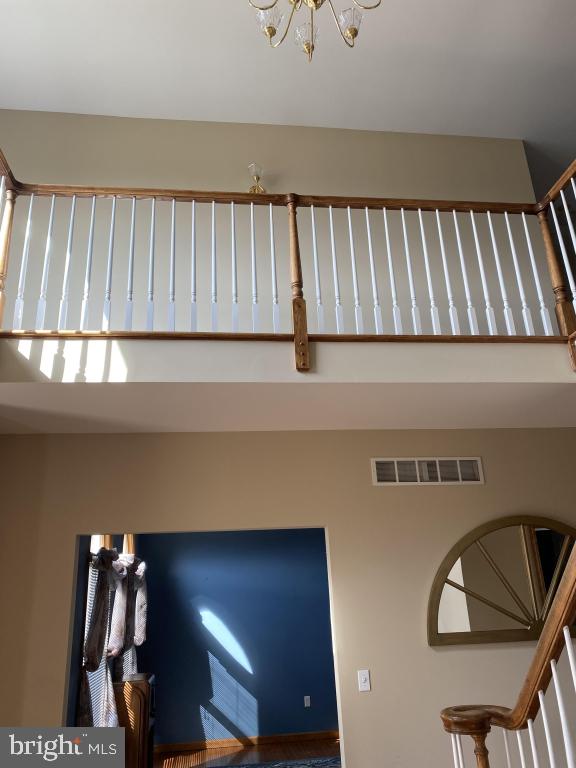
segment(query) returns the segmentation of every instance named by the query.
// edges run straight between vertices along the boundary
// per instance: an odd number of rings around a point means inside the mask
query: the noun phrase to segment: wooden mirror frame
[[[545,517],[526,515],[520,515],[494,519],[479,526],[462,537],[450,550],[440,565],[433,582],[429,598],[427,622],[428,642],[429,646],[439,646],[538,640],[553,598],[559,583],[561,574],[570,553],[570,544],[576,540],[576,529],[560,521]],[[538,608],[539,617],[535,624],[525,629],[510,629],[480,630],[465,632],[438,632],[440,600],[449,575],[455,563],[470,546],[488,534],[504,528],[519,526],[523,534],[523,552],[532,599]],[[540,561],[531,532],[535,527],[548,528],[567,537],[560,553],[548,593],[542,597]],[[496,571],[498,565],[488,564]]]

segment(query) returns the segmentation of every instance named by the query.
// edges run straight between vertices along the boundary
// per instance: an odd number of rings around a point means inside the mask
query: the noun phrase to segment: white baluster
[[[312,239],[314,273],[315,277],[316,302],[317,306],[317,325],[319,333],[323,333],[325,328],[324,323],[324,310],[322,301],[321,284],[319,264],[317,242],[317,238],[314,206],[310,205],[311,217]]]
[[[505,211],[505,219],[515,272],[521,301],[524,326],[527,335],[535,335],[535,332],[530,309],[528,305],[525,292],[516,249],[508,213]]]
[[[515,325],[512,310],[510,306],[501,266],[499,251],[492,223],[491,213],[488,210],[487,216],[494,257],[496,266],[498,279],[503,303],[503,309],[507,331],[508,335],[516,335]],[[476,228],[475,230],[475,238],[476,236]]]
[[[211,212],[211,330],[216,333],[218,329],[218,302],[217,279],[217,253],[216,230],[216,206],[215,201],[212,201]]]
[[[571,180],[572,191],[573,189],[573,194],[576,200],[576,185],[575,180],[573,177]]]
[[[23,321],[24,299],[25,286],[30,247],[32,227],[32,221],[34,201],[34,193],[30,197],[28,214],[20,269],[17,296],[15,304],[13,323],[13,328],[17,330],[21,329]]]
[[[573,223],[572,218],[566,199],[563,189],[560,193],[569,230],[574,251],[576,254],[576,234]],[[574,181],[572,178],[572,184]]]
[[[451,743],[453,756],[454,768],[460,768],[457,749],[456,738],[455,734],[451,733],[450,735],[451,739]]]
[[[528,719],[527,723],[528,723],[529,738],[530,742],[534,768],[540,768],[539,757],[536,743],[535,736],[532,719]]]
[[[576,693],[576,659],[570,633],[570,630],[567,626],[563,628],[563,633],[565,642],[565,646],[567,651],[573,684]]]
[[[525,235],[536,289],[539,303],[541,318],[545,334],[550,336],[554,334],[549,311],[545,303],[542,287],[538,271],[534,252],[532,242],[527,223],[526,215],[522,212],[522,217]]]
[[[449,318],[453,335],[460,335],[460,330],[458,314],[455,304],[447,262],[445,245],[442,225],[439,211],[435,210],[441,253],[442,261],[449,306]]]
[[[239,329],[239,307],[238,288],[237,265],[236,233],[235,216],[235,202],[230,202],[231,228],[231,259],[232,281],[232,330],[236,333]]]
[[[109,237],[105,292],[102,321],[102,330],[106,331],[110,330],[111,312],[111,294],[112,288],[113,266],[114,245],[115,233],[116,205],[116,196],[113,195],[112,202]]]
[[[128,265],[127,290],[127,296],[125,318],[125,330],[129,331],[132,330],[133,320],[133,286],[134,266],[135,244],[136,203],[136,198],[132,196],[131,218]]]
[[[146,331],[152,331],[154,324],[154,287],[155,265],[155,238],[156,216],[156,198],[152,198],[151,203],[151,215],[150,224],[149,247],[148,279],[147,292],[147,308]]]
[[[545,733],[546,742],[550,765],[550,768],[556,768],[556,763],[555,752],[549,724],[543,691],[539,691],[538,694],[540,705],[540,710]]]
[[[521,768],[527,768],[526,763],[525,755],[521,735],[521,731],[517,729],[516,734],[517,740],[519,753],[520,757]]]
[[[429,256],[423,218],[421,209],[418,209],[419,222],[426,274],[430,303],[431,318],[434,335],[440,335],[442,334],[438,309],[435,300],[432,278],[429,261]]]
[[[572,303],[576,309],[576,285],[565,243],[560,227],[554,204],[552,203],[550,207],[562,256],[565,269],[572,295]]]
[[[371,277],[373,300],[373,306],[375,325],[376,334],[383,334],[383,323],[378,290],[376,269],[374,259],[372,239],[369,211],[366,206],[365,211],[367,235]]]
[[[329,218],[332,260],[333,275],[335,298],[335,309],[337,333],[340,334],[344,332],[344,323],[343,310],[341,302],[337,258],[333,219],[333,213],[332,206],[329,206]]]
[[[193,199],[191,209],[191,296],[190,319],[190,329],[193,333],[197,331],[197,270],[196,247],[196,203]]]
[[[502,729],[504,739],[504,743],[506,762],[506,768],[512,768],[510,751],[510,747],[508,737],[508,732],[506,729]]]
[[[275,241],[273,215],[273,207],[270,203],[269,210],[270,247],[271,261],[272,300],[273,320],[273,332],[278,334],[280,322],[279,310],[278,289],[276,267]]]
[[[5,176],[1,176],[0,179],[0,222],[2,216],[4,204],[4,200],[6,188],[6,181]]]
[[[486,308],[486,314],[489,332],[492,335],[497,335],[498,332],[494,310],[491,303],[484,267],[483,259],[475,221],[474,212],[470,210],[470,215],[480,273],[483,292]]]
[[[87,330],[89,315],[89,306],[91,279],[95,225],[96,196],[92,196],[92,201],[90,221],[87,248],[86,264],[82,303],[81,307],[80,330]]]
[[[383,208],[383,214],[385,234],[387,254],[388,268],[390,281],[392,304],[392,309],[394,329],[395,334],[399,335],[403,334],[403,330],[401,313],[397,298],[396,284],[389,233],[387,212],[386,208]]]
[[[460,768],[465,768],[465,763],[463,753],[461,735],[457,734],[456,736],[457,750]]]
[[[48,280],[52,250],[55,204],[55,195],[52,195],[45,247],[44,258],[39,298],[37,307],[36,322],[35,326],[37,330],[41,330],[45,328],[45,318],[47,302],[47,294]]]
[[[256,241],[254,214],[254,204],[250,203],[250,223],[251,245],[251,265],[252,287],[252,329],[255,334],[258,331],[259,319],[257,272]]]
[[[411,311],[414,334],[418,335],[422,335],[422,329],[419,308],[418,308],[413,276],[412,265],[409,246],[405,215],[405,211],[401,207],[401,214],[405,254],[408,273],[409,287],[411,302]]]
[[[175,317],[176,313],[175,304],[175,293],[176,289],[175,285],[176,273],[176,201],[172,198],[171,211],[171,234],[170,257],[169,280],[168,322],[168,331],[175,331]]]
[[[472,303],[467,271],[457,214],[455,210],[452,211],[458,251],[462,274],[467,305],[467,313],[470,330],[471,335],[479,335],[479,329],[477,320],[476,311]]]
[[[69,285],[70,265],[72,253],[73,234],[74,228],[76,201],[75,194],[72,198],[68,234],[66,253],[63,278],[62,292],[59,309],[58,330],[62,330],[66,328],[67,322]]]
[[[570,726],[565,707],[563,695],[556,667],[556,663],[553,659],[550,663],[551,665],[553,679],[560,717],[567,764],[568,768],[575,768],[574,751],[571,737]]]
[[[352,277],[354,298],[354,308],[356,332],[357,334],[361,334],[364,332],[362,310],[361,306],[357,273],[354,242],[350,206],[348,206],[347,211],[349,238]]]

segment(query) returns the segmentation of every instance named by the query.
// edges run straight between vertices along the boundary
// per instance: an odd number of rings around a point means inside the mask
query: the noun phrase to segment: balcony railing
[[[3,336],[128,336],[134,338],[276,339],[294,342],[297,370],[309,370],[309,340],[563,341],[576,330],[575,233],[575,162],[539,204],[500,203],[231,193],[197,191],[41,185],[18,182],[0,152],[0,324]]]

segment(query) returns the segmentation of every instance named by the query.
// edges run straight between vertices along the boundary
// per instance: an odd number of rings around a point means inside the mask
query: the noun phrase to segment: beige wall
[[[473,701],[512,704],[534,649],[530,644],[432,649],[426,643],[426,611],[429,588],[441,559],[460,536],[485,520],[517,513],[543,514],[576,524],[572,495],[574,430],[488,430],[480,431],[331,432],[15,437],[0,437],[3,485],[0,525],[3,554],[0,565],[3,630],[0,634],[3,694],[0,700],[1,724],[55,725],[61,721],[65,684],[75,536],[80,533],[111,531],[170,531],[322,526],[327,530],[342,733],[348,768],[360,768],[382,761],[399,768],[447,765],[451,755],[437,715],[442,706]],[[481,455],[487,483],[479,487],[376,488],[371,485],[369,458],[390,455]],[[356,669],[370,667],[374,691],[364,695],[356,691]]]
[[[270,192],[493,200],[526,202],[534,199],[522,141],[512,140],[315,128],[117,118],[20,111],[0,110],[0,145],[17,176],[23,180],[48,183],[130,185],[245,191],[249,182],[246,166],[254,159],[263,166],[266,176],[264,180]]]

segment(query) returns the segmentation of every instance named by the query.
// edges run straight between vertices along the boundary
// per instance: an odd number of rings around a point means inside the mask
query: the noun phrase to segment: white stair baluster
[[[191,211],[191,282],[190,286],[191,292],[190,321],[190,329],[193,333],[197,331],[197,271],[196,248],[196,205],[195,200],[192,200]]]
[[[218,332],[218,301],[217,278],[217,252],[216,229],[216,206],[215,201],[212,201],[211,208],[211,328],[212,332]]]
[[[411,311],[414,334],[418,335],[422,335],[422,329],[419,308],[418,308],[413,276],[412,265],[409,246],[405,215],[405,211],[401,207],[401,214],[403,234],[405,255],[408,273],[409,288],[411,301]]]
[[[363,334],[364,331],[362,311],[360,299],[354,243],[350,205],[347,209],[349,240],[352,278],[354,298],[354,303],[355,325],[357,334]]]
[[[437,209],[435,212],[440,245],[443,268],[449,306],[449,318],[453,335],[460,335],[460,329],[457,309],[455,305],[448,266],[442,225],[439,211]]]
[[[171,231],[170,254],[169,283],[168,318],[168,331],[175,331],[175,318],[176,314],[175,301],[176,260],[176,201],[172,198],[171,209]]]
[[[26,228],[19,276],[17,295],[15,303],[13,323],[13,329],[18,330],[22,329],[24,304],[24,295],[31,239],[34,198],[34,193],[30,198]]]
[[[457,749],[456,738],[455,734],[451,733],[450,735],[451,739],[452,752],[453,756],[454,768],[460,768]]]
[[[516,734],[517,740],[519,753],[520,757],[521,768],[527,768],[523,744],[521,736],[521,731],[517,729]]]
[[[476,311],[473,305],[469,286],[467,269],[462,244],[460,230],[458,220],[457,213],[454,209],[452,212],[458,251],[462,274],[467,305],[467,312],[470,331],[471,335],[479,335],[479,329],[477,320]]]
[[[512,768],[510,751],[510,747],[508,737],[508,732],[506,729],[502,729],[504,740],[504,745],[506,761],[506,768]]]
[[[62,292],[59,309],[58,326],[58,330],[62,330],[66,329],[67,322],[70,267],[71,258],[75,217],[76,201],[75,194],[72,198],[67,243],[62,288]]]
[[[522,217],[525,235],[536,289],[539,303],[541,319],[545,335],[553,335],[554,333],[549,311],[545,303],[542,287],[536,263],[534,251],[525,213],[522,213]]]
[[[276,261],[274,224],[273,217],[273,207],[271,203],[269,205],[269,219],[270,241],[271,271],[272,295],[272,310],[273,330],[274,334],[279,332],[280,321],[278,291]]]
[[[497,335],[498,333],[495,315],[491,302],[485,273],[483,259],[475,221],[474,212],[470,210],[470,215],[472,226],[477,257],[479,266],[483,293],[485,301],[487,322],[490,335]]]
[[[136,199],[133,195],[132,199],[130,232],[128,266],[127,289],[127,295],[125,317],[125,330],[129,331],[132,330],[133,320],[133,288],[134,266],[135,244],[136,203]]]
[[[92,196],[92,202],[88,237],[87,248],[86,263],[82,302],[81,307],[80,330],[84,331],[88,328],[90,291],[93,253],[93,248],[95,225],[96,196]]]
[[[523,281],[512,231],[508,213],[504,212],[505,219],[512,256],[521,302],[524,327],[527,335],[535,335],[535,332],[530,309],[527,302]]]
[[[554,204],[553,202],[550,207],[562,256],[565,269],[572,295],[572,302],[574,307],[576,308],[576,285],[565,243],[560,227]]]
[[[383,208],[383,215],[385,234],[387,254],[388,267],[390,282],[394,331],[396,335],[403,335],[403,330],[401,313],[397,298],[396,285],[391,246],[389,233],[387,212],[386,208]]]
[[[461,735],[457,734],[456,736],[457,750],[460,768],[465,768],[465,763],[463,753]]]
[[[539,757],[536,743],[535,736],[532,719],[528,719],[527,723],[528,723],[529,738],[530,742],[533,761],[533,768],[540,768]]]
[[[369,257],[371,278],[373,299],[373,308],[376,334],[383,334],[383,323],[379,295],[374,257],[370,220],[368,207],[366,207],[365,212]]]
[[[37,330],[43,330],[45,327],[45,318],[47,302],[47,294],[48,280],[52,250],[54,217],[55,209],[55,195],[52,195],[46,240],[42,273],[40,291],[37,307],[36,322],[35,326]]]
[[[343,310],[341,302],[337,259],[332,206],[329,206],[329,218],[332,260],[333,275],[335,298],[335,309],[337,333],[341,335],[344,331],[344,323]]]
[[[152,198],[151,203],[150,236],[149,234],[149,255],[148,272],[146,330],[153,331],[154,323],[154,288],[155,266],[155,238],[156,216],[156,198]]]
[[[425,265],[425,269],[430,303],[430,308],[433,333],[438,336],[442,334],[438,309],[435,300],[432,278],[429,261],[429,256],[423,218],[421,209],[418,209],[418,213],[422,246]]]
[[[563,189],[560,193],[569,230],[574,251],[576,255],[576,233],[569,208],[567,202]],[[574,183],[573,179],[571,183]]]
[[[547,713],[543,691],[539,691],[538,694],[540,705],[540,710],[544,728],[548,754],[550,764],[550,768],[556,768],[556,761],[554,748]]]
[[[236,235],[235,212],[235,203],[231,201],[230,206],[231,228],[231,261],[232,283],[232,331],[236,333],[239,329],[239,312],[238,289],[237,262]]]
[[[111,294],[112,288],[113,266],[114,245],[115,233],[116,205],[117,199],[113,195],[112,202],[109,237],[108,255],[107,264],[105,292],[102,321],[102,330],[106,331],[110,330],[111,314]]]
[[[251,244],[251,265],[252,287],[252,329],[254,333],[258,332],[259,321],[258,302],[257,268],[256,243],[256,239],[254,215],[254,204],[250,203],[250,222]]]
[[[570,666],[571,674],[575,692],[576,692],[576,659],[573,646],[569,628],[564,626],[563,631],[564,639]]]
[[[312,239],[313,261],[315,280],[316,301],[317,309],[317,328],[319,333],[323,333],[325,328],[324,323],[324,310],[322,301],[321,284],[319,264],[315,215],[314,205],[310,206],[311,217]]]
[[[515,323],[511,307],[510,306],[502,270],[498,246],[495,235],[490,210],[487,215],[492,246],[503,304],[503,309],[506,327],[508,335],[516,335]]]
[[[550,663],[551,665],[553,679],[560,717],[563,738],[567,763],[568,768],[575,768],[574,752],[573,747],[570,729],[570,723],[566,712],[563,695],[556,667],[556,663],[553,659]]]
[[[6,181],[5,176],[1,176],[0,179],[0,222],[2,216],[4,204],[4,200],[6,189]]]

